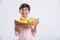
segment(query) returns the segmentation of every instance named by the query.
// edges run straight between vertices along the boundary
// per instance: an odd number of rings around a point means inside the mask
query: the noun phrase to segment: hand
[[[39,18],[35,19],[37,20],[34,20],[32,25],[37,26],[39,23]]]
[[[39,24],[39,18],[37,18],[36,21],[37,24]]]
[[[25,23],[24,23],[14,20],[14,22],[15,26],[20,27],[22,27],[27,24]]]
[[[14,19],[14,24],[17,25],[19,24],[19,22],[15,20]]]
[[[14,20],[15,27],[15,31],[19,33],[20,33],[18,22],[19,21]]]

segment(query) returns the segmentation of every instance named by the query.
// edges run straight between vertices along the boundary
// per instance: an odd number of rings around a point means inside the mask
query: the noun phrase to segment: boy
[[[23,25],[23,27],[19,27],[21,28],[18,27],[22,24],[26,24],[25,23],[21,23],[21,22],[15,20],[14,23],[15,21],[15,32],[18,32],[19,33],[18,38],[19,36],[19,40],[34,40],[33,35],[34,37],[34,33],[36,33],[36,27],[38,25],[34,25],[35,27],[33,28],[32,29],[30,24],[33,22],[29,23],[27,24],[29,25]],[[30,6],[28,4],[24,3],[20,5],[22,6],[19,7],[19,13],[20,13],[22,17],[27,18],[28,15],[30,11]],[[32,23],[36,22],[38,24],[39,23],[39,19],[37,19]]]

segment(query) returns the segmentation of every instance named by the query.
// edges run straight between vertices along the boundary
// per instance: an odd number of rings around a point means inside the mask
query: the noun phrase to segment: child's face
[[[22,17],[27,17],[27,16],[29,12],[28,8],[25,7],[19,10],[20,14],[21,12]]]

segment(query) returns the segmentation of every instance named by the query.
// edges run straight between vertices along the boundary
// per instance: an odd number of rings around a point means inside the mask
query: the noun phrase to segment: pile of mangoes
[[[20,22],[26,23],[27,24],[35,20],[35,18],[27,18],[21,17],[20,20]]]

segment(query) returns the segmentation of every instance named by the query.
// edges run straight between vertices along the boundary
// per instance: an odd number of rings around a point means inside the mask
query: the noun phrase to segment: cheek
[[[30,11],[25,11],[26,14],[30,13],[28,12]]]
[[[21,13],[22,13],[22,10],[18,11]]]

